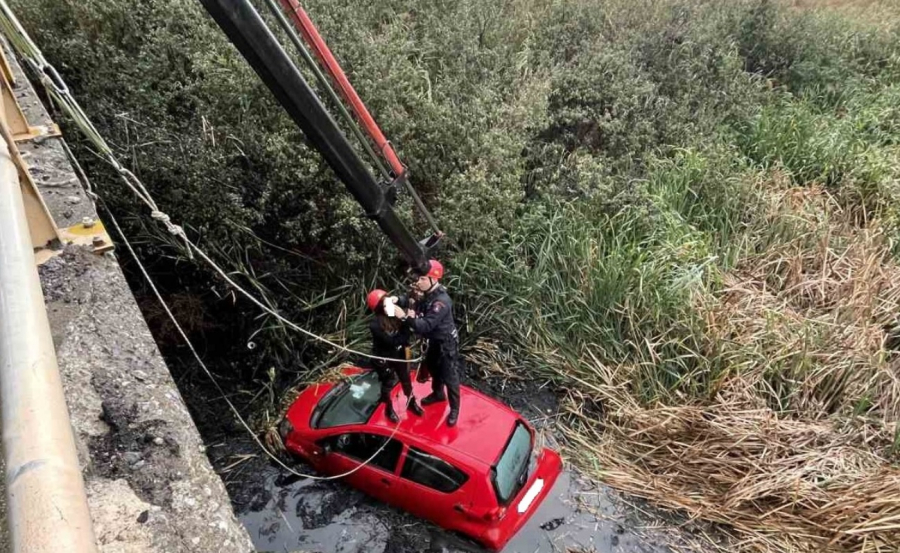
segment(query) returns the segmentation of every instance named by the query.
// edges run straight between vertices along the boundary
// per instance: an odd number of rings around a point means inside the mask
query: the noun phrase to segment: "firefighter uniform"
[[[432,395],[422,400],[422,406],[447,399],[450,407],[450,415],[448,419],[456,420],[459,412],[460,394],[460,377],[461,363],[459,351],[458,334],[452,315],[452,302],[445,288],[439,284],[426,294],[417,306],[417,318],[406,319],[412,331],[428,340],[428,346],[425,363],[432,373]]]

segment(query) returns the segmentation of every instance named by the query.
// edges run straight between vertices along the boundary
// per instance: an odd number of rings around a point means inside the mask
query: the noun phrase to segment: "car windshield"
[[[328,403],[322,406],[323,410],[317,422],[317,428],[327,428],[345,425],[366,423],[378,405],[381,391],[381,385],[374,370],[351,377],[334,395],[327,395],[321,400]]]
[[[494,469],[493,480],[498,498],[502,504],[506,504],[518,491],[524,484],[527,478],[527,470],[532,448],[531,434],[524,424],[518,422],[514,430],[507,446]]]

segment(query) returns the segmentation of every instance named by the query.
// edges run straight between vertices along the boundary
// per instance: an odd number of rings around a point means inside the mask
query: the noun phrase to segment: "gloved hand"
[[[391,300],[391,298],[387,297],[383,301],[383,310],[385,314],[389,317],[395,317],[397,309],[395,304]]]

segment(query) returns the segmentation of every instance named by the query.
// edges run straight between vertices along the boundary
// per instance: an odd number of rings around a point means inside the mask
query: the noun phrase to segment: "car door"
[[[395,470],[402,451],[402,444],[397,440],[370,433],[349,431],[323,439],[319,444],[327,451],[322,466],[327,467],[327,472],[333,475],[356,471],[344,478],[345,482],[382,501],[391,502],[393,490],[397,480]],[[369,462],[363,465],[370,458]]]
[[[466,485],[470,476],[460,468],[449,461],[410,445],[407,450],[396,486],[397,496],[401,507],[418,516],[432,521],[445,528],[456,529],[463,529],[466,523],[461,508],[469,505]]]

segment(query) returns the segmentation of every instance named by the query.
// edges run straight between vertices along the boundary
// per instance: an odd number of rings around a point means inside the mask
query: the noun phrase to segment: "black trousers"
[[[451,411],[459,412],[460,399],[460,374],[461,366],[459,354],[458,342],[454,341],[446,343],[430,341],[426,355],[425,362],[431,373],[433,393],[447,397]]]
[[[407,398],[412,397],[412,384],[410,374],[410,364],[403,362],[388,362],[379,360],[374,363],[374,367],[378,374],[381,387],[380,401],[386,403],[390,403],[390,393],[399,378],[403,392]]]

